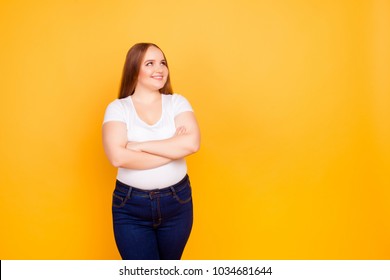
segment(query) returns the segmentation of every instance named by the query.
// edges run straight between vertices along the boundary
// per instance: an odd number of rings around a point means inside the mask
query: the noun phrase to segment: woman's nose
[[[163,70],[163,65],[158,65],[156,68],[156,72],[162,72]]]

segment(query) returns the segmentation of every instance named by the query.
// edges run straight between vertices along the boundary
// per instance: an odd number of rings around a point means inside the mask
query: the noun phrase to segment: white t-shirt
[[[154,140],[161,140],[169,138],[175,134],[176,130],[174,119],[178,115],[183,112],[189,111],[193,111],[192,107],[184,97],[178,94],[174,94],[170,95],[162,94],[162,114],[160,119],[155,124],[150,125],[141,120],[137,114],[130,95],[125,98],[115,100],[109,104],[106,110],[103,123],[110,121],[118,121],[126,123],[128,141],[134,141],[138,142]],[[126,184],[138,188],[147,190],[167,187],[176,183],[183,179],[187,172],[187,166],[184,158],[176,160],[159,167],[145,170],[137,170],[122,168],[118,168],[117,179]]]

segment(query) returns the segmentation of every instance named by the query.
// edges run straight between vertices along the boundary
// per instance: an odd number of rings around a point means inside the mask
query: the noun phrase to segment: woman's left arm
[[[150,141],[140,142],[129,142],[127,148],[152,154],[164,157],[175,160],[183,158],[198,151],[200,147],[200,133],[198,124],[194,112],[189,111],[178,114],[175,118],[175,124],[176,128],[181,130],[181,132],[177,133],[172,137],[167,139],[161,140]]]

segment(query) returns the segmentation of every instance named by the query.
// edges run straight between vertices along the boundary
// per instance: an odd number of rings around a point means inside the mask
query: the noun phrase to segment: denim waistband
[[[186,187],[189,180],[188,174],[186,174],[186,175],[182,180],[175,184],[164,188],[159,189],[145,190],[133,187],[122,182],[118,180],[116,180],[116,190],[121,192],[127,194],[126,196],[129,198],[132,196],[148,197],[151,198],[155,196],[164,196],[173,194],[174,195]]]

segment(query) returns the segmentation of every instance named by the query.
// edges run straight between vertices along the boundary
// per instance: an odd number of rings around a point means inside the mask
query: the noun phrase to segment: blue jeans
[[[193,218],[193,211],[191,187],[188,175],[178,183],[166,188],[147,191],[129,186],[117,180],[113,196],[112,208],[114,232],[116,243],[122,259],[143,260],[157,260],[161,259],[170,260],[176,260],[180,259],[183,251],[188,239],[192,228]]]

